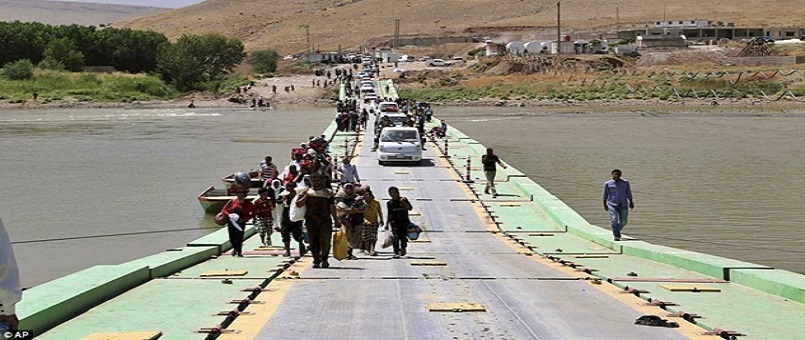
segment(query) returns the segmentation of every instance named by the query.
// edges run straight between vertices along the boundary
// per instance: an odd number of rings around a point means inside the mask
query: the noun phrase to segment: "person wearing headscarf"
[[[337,192],[335,198],[337,215],[345,227],[347,238],[349,244],[348,259],[358,259],[353,254],[353,249],[357,248],[360,249],[362,244],[362,227],[364,219],[364,212],[366,208],[362,197],[359,197],[352,183],[345,183]]]

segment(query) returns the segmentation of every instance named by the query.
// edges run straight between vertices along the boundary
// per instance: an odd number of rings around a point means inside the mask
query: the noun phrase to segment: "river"
[[[802,273],[805,269],[805,135],[805,109],[800,105],[773,111],[745,107],[732,109],[699,107],[686,112],[666,107],[632,109],[632,113],[621,113],[612,108],[592,109],[586,108],[447,108],[438,110],[439,116],[488,147],[493,148],[502,159],[527,175],[566,203],[592,224],[608,228],[609,222],[601,200],[602,185],[614,168],[622,169],[624,178],[631,181],[636,208],[630,212],[628,225],[623,232],[653,243],[737,259]]]
[[[182,231],[47,242],[14,244],[24,286],[33,286],[97,264],[116,264],[181,246],[217,228],[209,216],[205,216],[195,196],[211,185],[221,186],[221,177],[237,171],[257,169],[260,161],[268,154],[285,165],[291,147],[321,133],[333,117],[333,108],[267,111],[204,109],[92,109],[0,111],[0,198],[0,215],[14,242],[147,231]]]
[[[24,286],[33,286],[97,264],[116,264],[180,246],[217,228],[203,212],[195,197],[209,185],[220,185],[220,178],[235,171],[255,169],[264,155],[271,155],[284,166],[290,148],[312,135],[320,134],[334,115],[331,108],[299,108],[268,111],[221,109],[65,109],[0,111],[0,216],[13,239]],[[600,187],[613,168],[620,168],[633,185],[636,205],[625,232],[654,243],[744,260],[804,273],[805,235],[800,229],[805,216],[805,155],[805,115],[782,112],[771,114],[666,113],[655,111],[624,113],[578,109],[486,108],[437,108],[437,115],[496,151],[508,163],[523,171],[596,225],[608,225],[600,200]],[[26,243],[30,241],[146,231],[154,232],[135,235]]]

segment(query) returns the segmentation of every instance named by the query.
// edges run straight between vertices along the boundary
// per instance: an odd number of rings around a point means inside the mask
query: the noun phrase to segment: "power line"
[[[17,241],[11,242],[11,244],[16,244],[39,243],[72,240],[87,239],[98,238],[113,237],[124,236],[141,235],[148,234],[169,233],[173,232],[194,231],[199,231],[204,229],[194,228],[184,228],[182,229],[159,230],[151,231],[144,231],[123,233],[107,234],[102,234],[81,236],[65,237],[60,238],[40,239]]]

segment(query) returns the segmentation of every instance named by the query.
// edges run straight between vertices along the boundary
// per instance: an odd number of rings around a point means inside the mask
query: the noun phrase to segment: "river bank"
[[[49,109],[82,108],[180,108],[187,107],[192,102],[196,108],[224,108],[229,109],[248,108],[252,97],[256,99],[262,97],[273,105],[327,106],[333,105],[334,90],[326,87],[312,85],[315,80],[322,84],[328,78],[311,75],[291,75],[287,76],[265,78],[254,80],[254,85],[245,93],[236,93],[220,94],[208,92],[195,92],[183,95],[174,99],[160,100],[94,101],[86,98],[69,97],[60,99],[47,98],[44,93],[38,95],[37,99],[31,98],[21,102],[5,100],[0,100],[0,110]],[[247,104],[233,103],[230,98],[242,98]],[[293,85],[293,91],[285,91],[286,86],[290,89]],[[276,86],[276,93],[272,92]]]

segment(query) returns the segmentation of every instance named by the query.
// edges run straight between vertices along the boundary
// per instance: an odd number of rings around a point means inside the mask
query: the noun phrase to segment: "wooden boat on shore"
[[[263,186],[264,181],[261,177],[261,173],[257,171],[253,171],[249,173],[251,181],[251,188],[259,188]],[[235,184],[235,173],[229,175],[222,178],[222,182],[224,183],[226,189],[233,187]]]
[[[217,189],[213,186],[211,186],[197,196],[199,202],[206,213],[211,214],[216,214],[221,211],[226,202],[231,199],[237,197],[232,195],[228,195],[226,188],[222,189]],[[251,190],[249,195],[246,198],[250,200],[257,199],[256,190]]]

